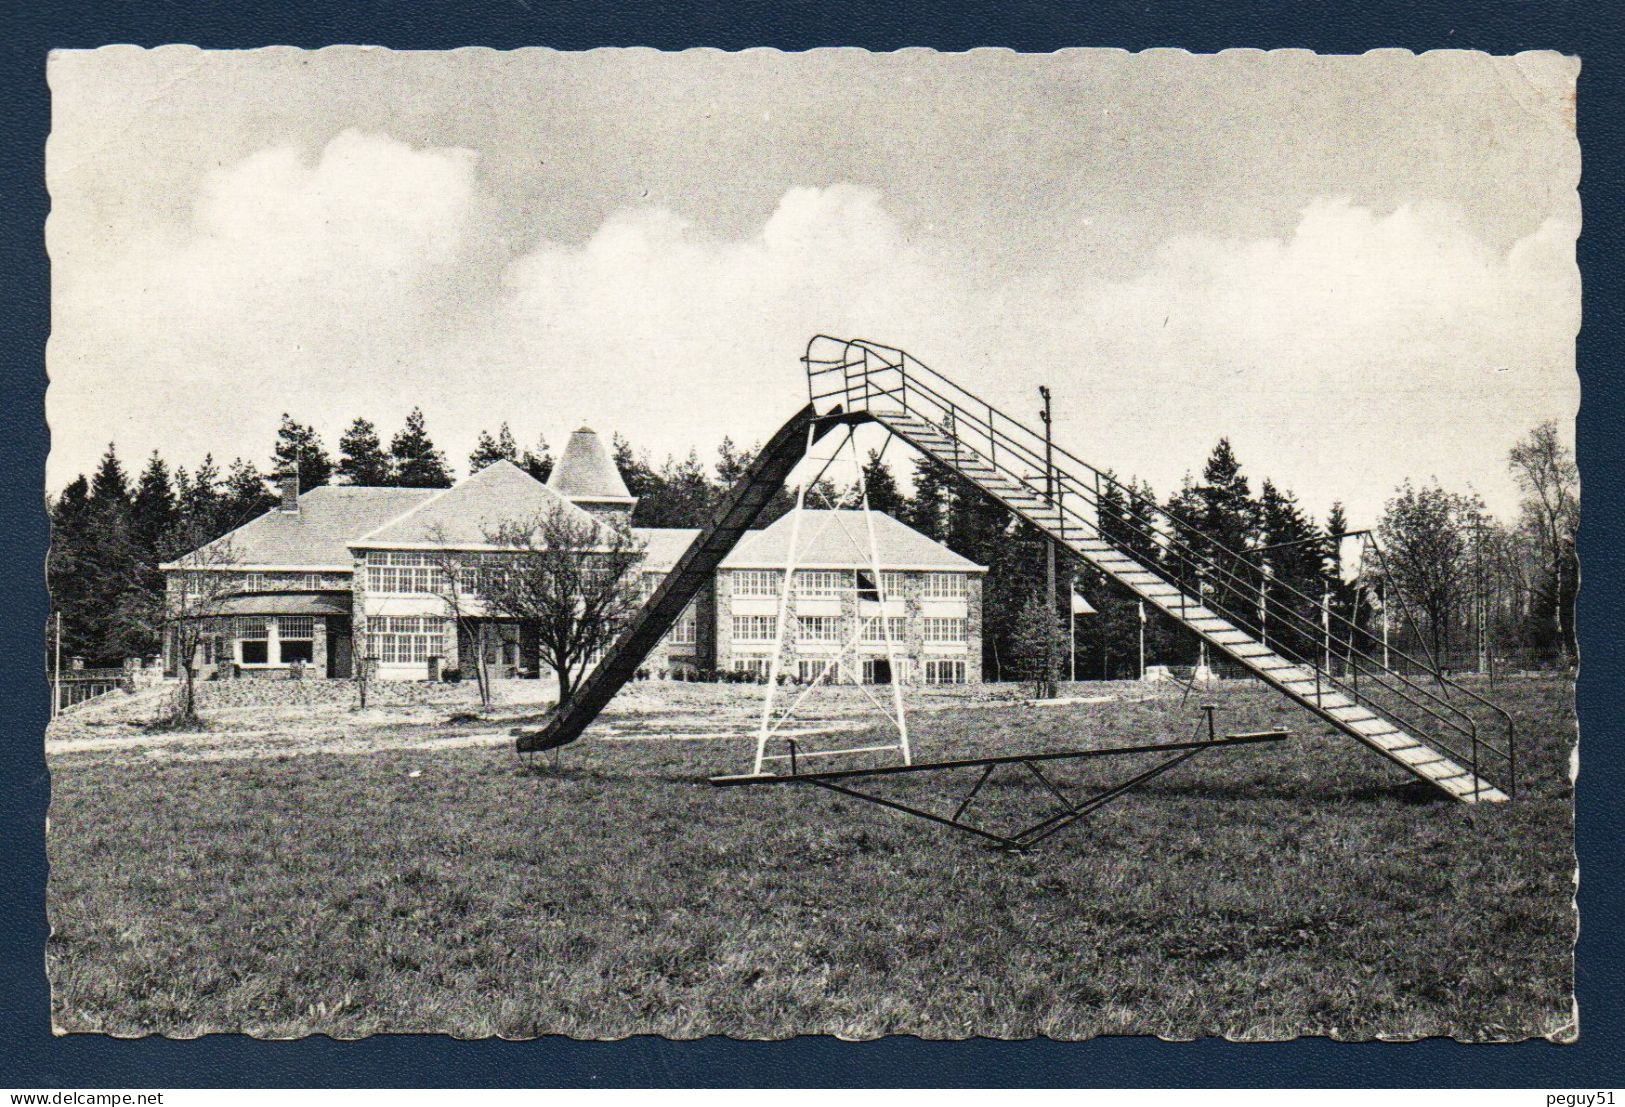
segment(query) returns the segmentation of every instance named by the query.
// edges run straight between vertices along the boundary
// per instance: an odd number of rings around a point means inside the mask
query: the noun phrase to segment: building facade
[[[497,525],[556,512],[577,513],[584,526],[625,525],[636,505],[597,434],[585,427],[574,433],[546,485],[508,462],[497,462],[446,490],[323,486],[303,493],[288,485],[275,509],[164,567],[173,612],[204,611],[193,664],[201,679],[264,678],[355,679],[362,668],[379,680],[429,680],[472,669],[477,651],[497,678],[548,677],[534,631],[513,620],[490,617],[461,567],[512,549],[490,541]],[[981,679],[981,583],[985,569],[880,512],[803,511],[792,594],[780,599],[793,528],[789,516],[745,537],[642,665],[649,678],[703,679],[720,673],[767,679],[785,607],[784,679],[879,683],[967,683]],[[635,528],[644,594],[651,594],[699,532],[690,528]],[[179,673],[178,636],[166,637],[166,671]],[[878,582],[871,568],[877,555],[882,569]]]

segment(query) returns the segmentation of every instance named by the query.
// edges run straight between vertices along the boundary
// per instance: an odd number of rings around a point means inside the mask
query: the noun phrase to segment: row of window
[[[856,589],[864,599],[877,599],[882,591],[888,598],[904,595],[906,574],[902,572],[882,571],[877,590],[873,574],[866,570],[858,570],[855,574],[838,570],[797,570],[796,575],[796,595],[815,599],[836,597]],[[779,570],[743,570],[732,573],[733,596],[755,598],[778,597],[784,575]],[[957,599],[966,596],[966,574],[950,572],[923,573],[922,597],[930,599]]]
[[[773,642],[777,640],[778,619],[772,615],[734,615],[732,621],[732,639],[737,642]],[[840,616],[799,616],[796,623],[798,640],[814,642],[837,642],[842,640],[843,621]],[[929,643],[963,643],[967,637],[968,623],[964,617],[927,617],[921,620],[924,640]],[[886,618],[884,626],[878,617],[864,621],[862,641],[873,643],[886,642],[889,636],[892,641],[901,642],[906,638],[907,623],[905,618],[896,616]]]
[[[327,573],[251,572],[192,571],[182,574],[176,574],[171,577],[171,592],[182,590],[193,596],[202,596],[229,591],[264,592],[268,591],[341,589],[349,587],[346,575]]]
[[[927,684],[963,684],[968,682],[967,661],[954,659],[927,660],[923,664],[923,682]],[[842,678],[841,666],[820,660],[801,659],[796,662],[795,678],[803,684],[818,682],[833,683]],[[869,658],[862,661],[861,680],[867,684],[888,684],[892,682],[892,667],[885,658]],[[771,675],[771,660],[765,657],[740,659],[734,663],[734,670],[752,674],[759,681],[767,681]],[[907,662],[899,661],[904,681],[909,679],[910,668]]]

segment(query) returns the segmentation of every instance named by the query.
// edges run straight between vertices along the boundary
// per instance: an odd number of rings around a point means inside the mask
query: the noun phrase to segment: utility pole
[[[1053,512],[1055,505],[1053,450],[1051,424],[1051,393],[1049,387],[1040,385],[1039,390],[1042,401],[1041,417],[1044,425],[1045,449],[1045,496],[1047,508]],[[1046,589],[1048,618],[1052,623],[1057,601],[1056,572],[1056,546],[1053,536],[1046,536]],[[1045,681],[1049,695],[1054,696],[1053,684],[1057,676],[1057,667],[1054,652],[1053,634],[1046,633]]]
[[[55,717],[60,713],[61,705],[61,692],[60,675],[62,624],[62,615],[59,610],[55,615],[55,631],[54,662],[52,689],[53,696],[51,717]]]
[[[1488,609],[1482,555],[1482,544],[1483,522],[1481,514],[1475,510],[1472,516],[1474,543],[1475,578],[1474,583],[1474,616],[1478,671],[1482,676],[1489,673],[1488,637],[1486,627]]]
[[[1139,680],[1144,683],[1146,673],[1145,663],[1146,615],[1144,599],[1140,599],[1138,603],[1139,627]]]

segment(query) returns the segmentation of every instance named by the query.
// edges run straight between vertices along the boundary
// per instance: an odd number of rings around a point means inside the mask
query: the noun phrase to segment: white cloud
[[[57,448],[71,455],[112,437],[163,446],[189,460],[204,453],[265,452],[241,440],[244,428],[260,431],[283,409],[321,408],[323,389],[376,388],[391,358],[421,340],[425,321],[443,311],[441,281],[458,260],[474,201],[473,154],[453,149],[416,150],[389,137],[344,131],[309,164],[291,146],[267,149],[205,178],[189,226],[156,228],[110,257],[60,234],[53,241],[54,308],[49,409]],[[162,428],[155,442],[142,428]]]
[[[332,443],[347,419],[361,413],[386,424],[417,403],[455,461],[479,429],[507,420],[525,437],[543,429],[556,441],[579,420],[624,433],[656,454],[768,436],[805,394],[797,354],[815,331],[861,336],[903,346],[999,403],[1030,410],[1038,382],[1056,386],[1061,439],[1098,464],[1151,477],[1164,492],[1223,434],[1231,434],[1250,469],[1298,489],[1318,512],[1339,496],[1367,516],[1405,475],[1502,488],[1505,446],[1536,419],[1573,411],[1572,339],[1579,309],[1573,222],[1554,218],[1507,251],[1490,250],[1448,209],[1402,207],[1385,215],[1337,198],[1313,203],[1284,239],[1170,238],[1126,281],[1095,278],[1085,255],[1071,268],[995,279],[951,247],[898,221],[875,190],[844,184],[790,188],[754,234],[716,240],[673,211],[646,207],[614,213],[582,244],[541,241],[495,276],[502,259],[480,249],[481,198],[470,152],[411,148],[388,137],[344,132],[308,164],[293,149],[269,149],[208,178],[192,225],[139,242],[115,259],[59,257],[51,416],[65,464],[54,483],[89,464],[108,437],[180,458],[267,452],[276,414],[285,408],[317,423]]]

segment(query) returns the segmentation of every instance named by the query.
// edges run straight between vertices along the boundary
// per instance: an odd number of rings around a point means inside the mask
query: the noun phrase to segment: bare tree
[[[501,551],[487,555],[477,582],[478,595],[487,610],[535,629],[542,660],[557,673],[560,705],[568,699],[595,656],[610,645],[642,603],[639,568],[645,551],[629,529],[591,518],[573,507],[561,506],[529,517],[503,521],[486,533],[486,540]]]
[[[1422,611],[1427,623],[1426,632],[1434,659],[1439,664],[1450,642],[1450,624],[1473,586],[1467,533],[1470,518],[1483,512],[1477,497],[1448,492],[1436,485],[1417,489],[1407,481],[1387,504],[1379,528],[1390,587]]]
[[[177,528],[165,543],[177,568],[165,572],[165,587],[161,593],[128,591],[118,616],[132,626],[145,629],[165,640],[182,678],[181,696],[176,715],[178,721],[196,720],[195,680],[199,645],[228,617],[225,613],[226,600],[241,591],[241,584],[232,570],[238,560],[228,538],[205,543],[206,533],[201,527],[187,525]]]
[[[1509,467],[1523,494],[1523,524],[1535,541],[1542,557],[1542,574],[1532,588],[1550,604],[1557,644],[1567,659],[1574,639],[1572,608],[1578,582],[1577,535],[1579,523],[1579,473],[1573,457],[1560,440],[1556,420],[1548,420],[1537,425],[1509,451]]]
[[[436,547],[430,555],[434,568],[434,587],[445,605],[459,639],[459,666],[466,675],[470,662],[461,649],[462,642],[466,640],[473,655],[472,666],[483,711],[490,711],[492,704],[490,675],[485,653],[485,631],[489,624],[486,604],[481,601],[479,592],[480,554],[453,549],[442,528],[436,527],[429,534]]]

